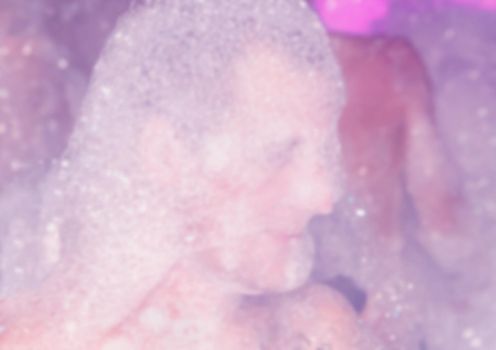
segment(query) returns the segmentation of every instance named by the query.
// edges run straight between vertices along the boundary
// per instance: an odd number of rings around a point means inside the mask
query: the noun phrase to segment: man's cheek
[[[263,210],[265,214],[277,215],[277,209],[273,204],[283,205],[288,199],[292,190],[291,183],[286,175],[281,172],[274,172],[260,180],[258,184],[254,184],[252,194],[253,192],[253,201],[258,203],[252,207],[254,208]],[[270,208],[269,212],[265,211]],[[273,222],[277,219],[274,219]]]
[[[252,285],[260,290],[277,291],[284,291],[299,287],[306,281],[313,266],[314,250],[313,240],[307,236],[292,238],[282,237],[268,234],[253,237],[238,247],[239,251],[235,254],[239,257],[237,269],[235,271],[237,277],[245,281],[246,285]]]

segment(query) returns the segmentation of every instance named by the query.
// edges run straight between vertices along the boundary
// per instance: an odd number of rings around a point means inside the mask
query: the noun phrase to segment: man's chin
[[[253,266],[249,269],[247,268],[240,273],[242,285],[246,287],[246,291],[243,293],[253,294],[282,293],[297,289],[307,282],[312,270],[314,261],[314,243],[310,236],[304,235],[304,236],[293,238],[288,242],[287,253],[283,259],[279,259],[275,257],[270,262],[268,256],[264,261],[260,261],[258,267],[257,262],[253,262]],[[268,269],[263,269],[263,263],[273,265]]]

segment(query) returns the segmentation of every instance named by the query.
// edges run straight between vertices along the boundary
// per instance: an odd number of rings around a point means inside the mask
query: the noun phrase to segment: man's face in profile
[[[283,290],[293,288],[304,282],[311,268],[313,260],[313,244],[305,232],[306,223],[314,215],[329,212],[335,199],[331,192],[332,170],[327,152],[332,136],[329,102],[332,98],[331,91],[318,75],[302,71],[290,58],[274,50],[256,46],[242,57],[234,66],[236,102],[232,118],[206,140],[204,150],[197,157],[201,158],[201,178],[205,180],[205,191],[212,200],[209,208],[203,208],[209,221],[205,226],[210,228],[203,238],[209,241],[211,246],[206,255],[208,263],[230,280],[255,290]]]

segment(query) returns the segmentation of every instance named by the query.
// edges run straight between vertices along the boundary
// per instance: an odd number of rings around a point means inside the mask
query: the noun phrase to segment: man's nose
[[[309,212],[316,214],[320,214],[324,215],[329,213],[332,211],[336,196],[334,193],[332,180],[328,173],[321,170],[315,170],[308,169],[308,176],[304,177],[304,180],[299,183],[298,188],[299,199]]]
[[[325,181],[321,180],[315,183],[314,188],[315,193],[314,206],[314,210],[316,214],[321,214],[323,215],[328,214],[332,211],[334,204],[335,197],[332,191],[332,187],[330,179],[326,177]]]

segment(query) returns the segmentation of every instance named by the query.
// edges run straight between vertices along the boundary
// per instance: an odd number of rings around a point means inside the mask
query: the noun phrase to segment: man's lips
[[[307,231],[303,229],[301,230],[288,232],[288,231],[283,232],[285,233],[276,234],[276,237],[283,240],[299,239],[306,235]]]

